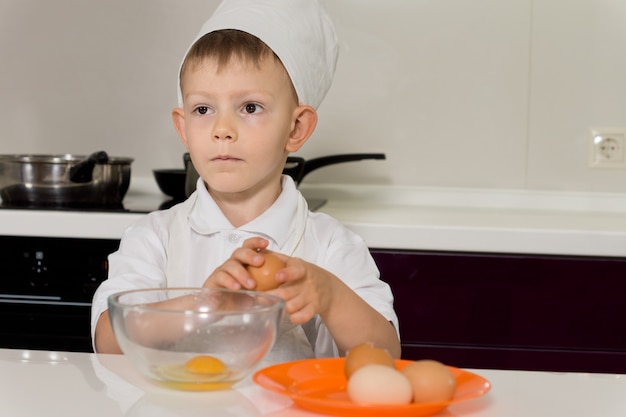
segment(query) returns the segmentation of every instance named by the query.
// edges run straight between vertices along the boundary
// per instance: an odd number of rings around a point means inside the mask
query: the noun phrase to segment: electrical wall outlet
[[[626,169],[626,128],[592,128],[590,131],[589,144],[589,157],[588,166],[591,168],[601,168]]]

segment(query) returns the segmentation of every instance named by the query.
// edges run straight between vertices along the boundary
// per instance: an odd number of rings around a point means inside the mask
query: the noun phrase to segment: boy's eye
[[[201,106],[196,109],[197,113],[201,114],[202,115],[207,114],[209,110],[208,107],[204,106]]]
[[[258,105],[254,103],[247,103],[244,108],[245,112],[249,114],[253,114],[259,112],[261,109],[262,108]]]

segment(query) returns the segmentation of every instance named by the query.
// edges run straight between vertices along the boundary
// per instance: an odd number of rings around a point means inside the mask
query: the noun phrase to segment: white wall
[[[342,48],[335,82],[320,110],[320,127],[299,155],[309,158],[329,154],[355,152],[385,152],[388,160],[340,164],[311,173],[306,182],[370,183],[436,186],[626,192],[626,170],[592,170],[587,167],[588,129],[593,126],[626,127],[626,1],[618,0],[328,0],[324,1],[338,28]],[[180,59],[202,23],[217,4],[217,0],[0,0],[0,153],[89,153],[103,148],[113,155],[134,157],[133,176],[151,176],[151,169],[182,166],[183,149],[171,124],[170,111],[176,103],[176,75]]]

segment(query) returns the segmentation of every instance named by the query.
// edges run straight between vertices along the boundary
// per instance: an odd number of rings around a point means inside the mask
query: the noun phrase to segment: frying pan
[[[306,175],[313,171],[322,167],[335,164],[370,159],[383,160],[387,158],[384,153],[355,153],[351,154],[340,154],[318,157],[307,160],[301,157],[295,156],[290,156],[287,158],[283,173],[292,177],[297,186],[300,184]],[[188,196],[195,190],[197,180],[199,176],[191,161],[189,153],[184,153],[184,159],[186,170],[185,191],[185,195]]]

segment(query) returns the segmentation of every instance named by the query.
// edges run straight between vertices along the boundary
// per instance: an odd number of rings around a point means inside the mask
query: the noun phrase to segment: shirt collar
[[[197,233],[204,235],[214,234],[223,231],[240,231],[266,238],[276,243],[280,248],[286,243],[293,232],[291,227],[297,214],[298,194],[299,193],[291,176],[283,175],[281,181],[282,189],[281,193],[274,203],[262,214],[248,223],[238,228],[234,227],[225,216],[217,204],[209,194],[201,179],[196,190],[197,199],[189,217],[189,223],[192,229]]]

